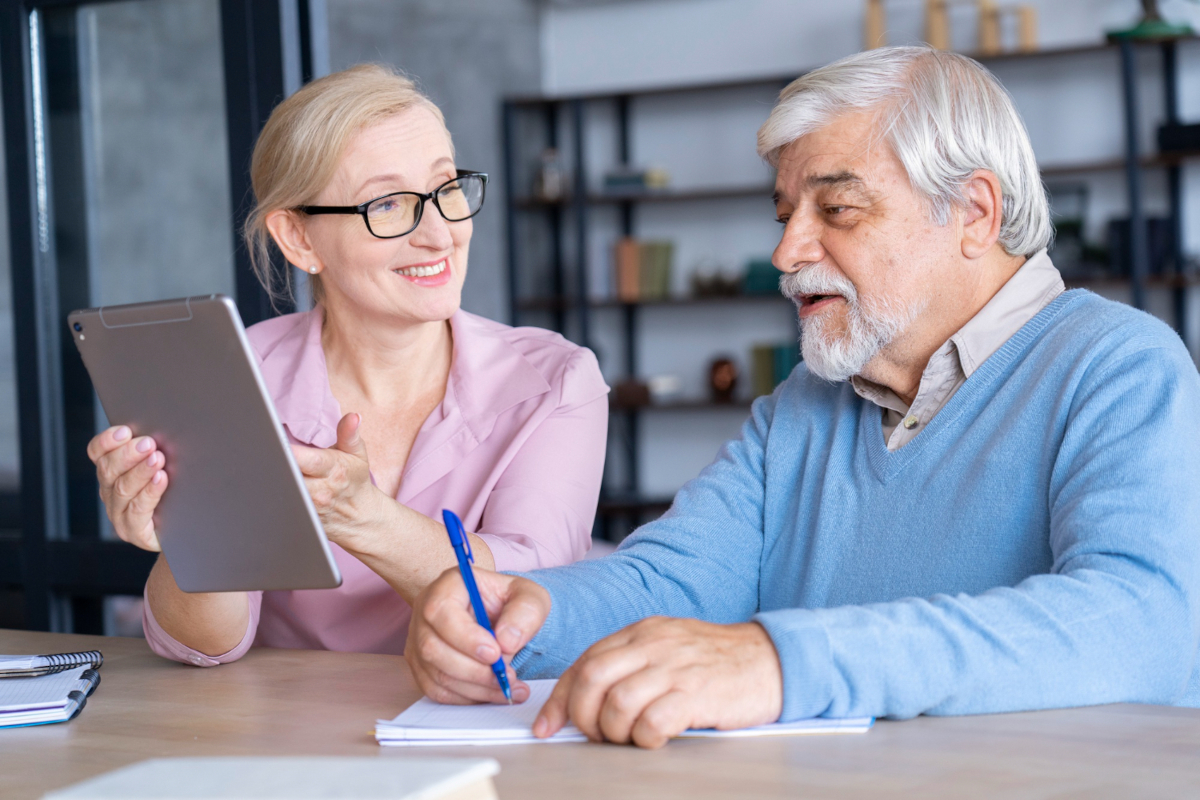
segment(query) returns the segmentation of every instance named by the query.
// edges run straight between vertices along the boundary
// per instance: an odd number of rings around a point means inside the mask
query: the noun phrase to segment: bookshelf
[[[697,204],[730,203],[761,197],[766,209],[774,187],[763,181],[641,191],[604,191],[589,183],[589,138],[588,113],[595,113],[615,130],[595,139],[612,151],[611,168],[632,166],[633,104],[688,95],[704,98],[709,93],[778,91],[797,75],[769,76],[684,86],[660,86],[635,91],[559,96],[519,96],[506,99],[503,109],[509,294],[512,323],[548,325],[584,346],[592,346],[597,323],[617,327],[621,346],[604,355],[618,359],[620,376],[641,377],[637,348],[648,316],[688,307],[720,309],[748,305],[762,314],[794,314],[790,303],[779,295],[677,296],[631,303],[593,294],[596,253],[589,251],[589,237],[596,213],[616,214],[619,236],[636,236],[640,208],[672,206],[684,215]],[[1200,152],[1144,153],[1139,140],[1137,54],[1155,47],[1161,54],[1165,123],[1179,123],[1177,40],[1135,42],[1126,40],[977,58],[986,65],[1008,61],[1053,60],[1117,51],[1121,67],[1125,151],[1122,157],[1043,164],[1042,175],[1049,180],[1123,171],[1130,224],[1131,258],[1127,276],[1066,277],[1068,286],[1126,292],[1133,305],[1144,309],[1149,290],[1170,293],[1174,326],[1186,340],[1190,289],[1200,286],[1200,277],[1187,271],[1182,250],[1182,168]],[[621,462],[620,479],[613,479],[607,467],[598,518],[599,532],[607,537],[624,525],[632,527],[670,507],[669,495],[644,491],[639,468],[643,428],[664,415],[695,414],[746,415],[750,403],[745,398],[726,404],[693,398],[641,405],[611,404],[613,425],[608,454],[608,463]],[[1149,170],[1164,171],[1171,236],[1170,273],[1151,276],[1142,175]],[[570,192],[549,200],[533,194],[531,175],[537,152],[528,150],[531,142],[566,153]]]

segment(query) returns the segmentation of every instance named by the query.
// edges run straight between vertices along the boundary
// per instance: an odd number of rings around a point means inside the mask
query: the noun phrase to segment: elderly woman
[[[151,647],[165,657],[201,666],[237,660],[252,645],[400,654],[403,650],[414,597],[456,560],[445,529],[437,520],[443,507],[459,512],[481,567],[512,571],[563,564],[582,558],[589,546],[603,464],[607,422],[607,391],[593,354],[548,331],[499,325],[460,310],[474,216],[482,206],[487,175],[458,169],[442,114],[410,81],[380,66],[363,65],[314,81],[278,106],[261,134],[253,157],[252,180],[258,204],[245,229],[261,282],[272,292],[290,291],[290,276],[271,274],[268,245],[275,244],[290,264],[309,273],[316,308],[259,323],[247,331],[266,382],[345,580],[339,589],[189,594],[180,591],[164,558],[159,558],[145,587],[144,628]],[[152,514],[169,485],[169,467],[154,441],[119,425],[102,432],[89,445],[109,518],[120,538],[148,550],[159,550]]]

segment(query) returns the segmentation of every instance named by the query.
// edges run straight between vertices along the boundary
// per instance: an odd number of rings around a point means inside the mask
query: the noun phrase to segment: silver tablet
[[[329,588],[341,585],[340,573],[259,371],[235,305],[227,296],[212,295],[75,311],[68,316],[68,326],[111,424],[127,424],[136,436],[151,435],[165,455],[169,484],[155,516],[160,545],[179,587],[188,592]]]

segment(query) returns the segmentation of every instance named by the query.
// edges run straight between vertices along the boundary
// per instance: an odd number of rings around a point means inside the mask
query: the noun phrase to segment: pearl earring
[[[315,275],[318,271],[318,267],[315,265],[313,265],[309,267],[309,271],[310,273]]]

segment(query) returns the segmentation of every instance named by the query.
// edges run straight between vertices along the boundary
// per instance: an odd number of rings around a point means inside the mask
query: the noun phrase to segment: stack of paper
[[[530,698],[525,703],[510,705],[484,705],[462,706],[440,705],[424,697],[391,721],[377,720],[375,736],[380,745],[483,745],[546,742],[586,741],[586,736],[572,725],[567,725],[554,736],[544,740],[533,737],[532,726],[538,713],[552,691],[557,680],[537,680],[527,682],[531,690]]]
[[[99,674],[89,667],[78,667],[73,669],[40,677],[17,677],[0,679],[0,728],[6,727],[43,724],[67,721],[80,712],[89,696],[100,680]]]
[[[419,746],[488,745],[545,742],[586,742],[586,737],[572,725],[568,725],[548,739],[536,739],[532,733],[532,726],[542,706],[549,697],[557,681],[553,680],[528,681],[532,693],[527,701],[518,705],[486,705],[460,706],[440,705],[424,697],[391,721],[377,720],[375,735],[380,745],[399,746]],[[789,723],[778,723],[733,731],[691,730],[681,734],[681,738],[708,738],[840,733],[861,733],[869,730],[875,720],[867,718],[813,719]]]

